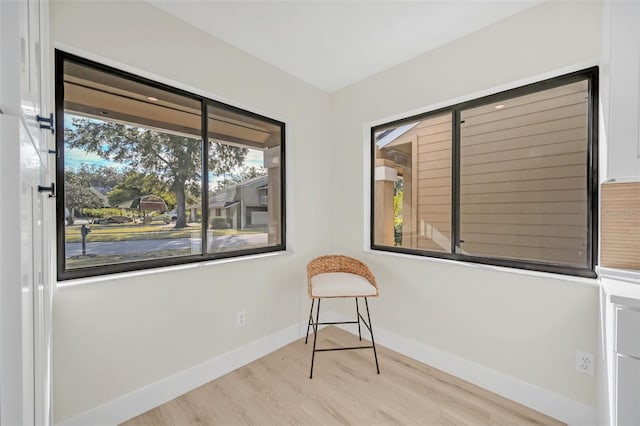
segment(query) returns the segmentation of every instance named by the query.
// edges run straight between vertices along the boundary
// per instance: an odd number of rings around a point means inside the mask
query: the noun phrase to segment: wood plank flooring
[[[313,380],[308,379],[312,345],[305,345],[302,338],[266,356],[124,423],[128,426],[197,425],[465,425],[559,425],[563,423],[383,347],[377,344],[381,375],[376,375],[372,350],[342,351],[317,353]],[[321,330],[318,335],[318,347],[351,346],[359,344],[356,336],[333,326]]]

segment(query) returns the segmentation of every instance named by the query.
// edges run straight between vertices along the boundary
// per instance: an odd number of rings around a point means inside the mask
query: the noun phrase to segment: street
[[[201,238],[180,238],[178,239],[136,240],[124,241],[102,242],[91,242],[89,238],[86,244],[86,253],[100,256],[102,255],[125,254],[139,254],[154,251],[168,250],[191,249],[194,254],[200,252],[201,242]],[[266,245],[268,241],[268,233],[257,233],[255,234],[216,236],[209,236],[209,252],[215,252],[226,251],[261,245]],[[67,257],[82,255],[82,250],[81,243],[67,243],[65,249]]]

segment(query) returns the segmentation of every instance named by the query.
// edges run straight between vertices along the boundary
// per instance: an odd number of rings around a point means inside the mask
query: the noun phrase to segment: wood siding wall
[[[627,269],[640,270],[640,182],[627,182],[619,183],[606,183],[601,186],[602,204],[601,249],[601,265],[606,267]]]
[[[587,265],[587,169],[588,89],[585,81],[505,101],[500,109],[493,104],[461,111],[461,155],[460,182],[461,220],[460,227],[462,252],[475,255],[550,262],[577,265]]]
[[[417,188],[416,213],[417,248],[440,252],[451,252],[451,246],[452,152],[452,122],[451,113],[421,121],[415,128],[417,157],[415,162],[417,170],[415,188]]]

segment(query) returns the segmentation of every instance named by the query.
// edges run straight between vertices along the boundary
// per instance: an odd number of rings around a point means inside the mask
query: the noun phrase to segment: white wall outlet
[[[246,313],[243,309],[243,311],[238,311],[236,315],[236,323],[237,327],[241,327],[245,325],[246,323]]]
[[[593,354],[576,350],[576,370],[579,372],[590,375],[594,376],[594,359]]]

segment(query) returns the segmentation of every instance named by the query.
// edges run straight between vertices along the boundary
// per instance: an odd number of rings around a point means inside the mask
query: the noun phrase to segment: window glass
[[[208,252],[213,253],[263,247],[281,244],[280,220],[281,216],[281,152],[282,130],[280,126],[260,118],[251,117],[217,107],[210,104],[208,108],[209,190],[209,211],[210,221],[208,235]]]
[[[200,102],[192,99],[100,71],[94,68],[66,60],[64,67],[64,158],[65,270],[188,255],[199,253],[201,221],[200,208],[201,167],[200,116]]]
[[[460,210],[460,253],[473,255],[558,263],[585,267],[588,263],[587,247],[589,231],[587,223],[588,204],[587,185],[588,123],[588,82],[584,80],[575,83],[461,111]]]
[[[375,249],[595,278],[597,243],[597,139],[598,69],[594,67],[404,119],[372,128],[372,232],[371,247]]]
[[[76,278],[284,249],[284,123],[182,91],[64,53],[56,50],[56,104],[58,117],[57,150],[57,180],[58,280]],[[205,121],[202,115],[203,105],[208,113]]]
[[[446,253],[451,253],[451,191],[452,175],[451,113],[447,113],[377,130],[375,134],[375,226],[375,244],[399,247]]]

